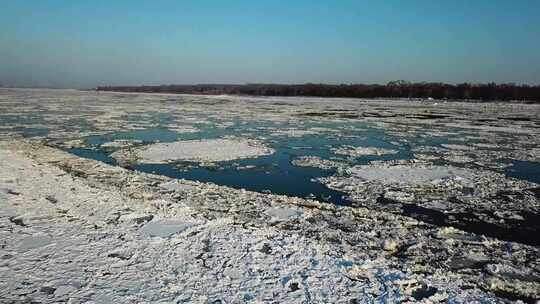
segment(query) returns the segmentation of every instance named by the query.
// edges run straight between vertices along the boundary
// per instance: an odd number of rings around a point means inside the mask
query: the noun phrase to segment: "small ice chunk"
[[[56,297],[60,297],[71,294],[72,293],[78,290],[74,286],[68,285],[62,285],[64,286],[60,286],[55,290],[54,294]]]
[[[153,219],[153,215],[149,214],[145,214],[131,213],[132,214],[127,214],[120,216],[119,221],[122,222],[132,223],[139,224],[150,221]]]
[[[104,143],[99,147],[106,149],[124,148],[133,146],[134,145],[142,143],[142,141],[140,140],[115,140],[113,141]]]
[[[189,228],[193,226],[192,224],[177,220],[159,220],[161,221],[150,222],[143,226],[140,231],[147,236],[156,237],[166,238],[178,233],[182,232]]]
[[[32,249],[43,247],[48,245],[52,242],[52,238],[47,235],[43,234],[41,235],[35,235],[27,237],[19,244],[17,251],[20,252],[25,252]]]
[[[161,188],[166,190],[175,191],[181,190],[182,191],[192,190],[196,188],[194,185],[186,184],[184,184],[178,181],[174,180],[160,184],[160,186]]]
[[[302,212],[294,209],[283,207],[275,207],[268,209],[265,213],[273,219],[279,221],[285,221],[296,218],[300,217],[302,214]]]
[[[396,241],[392,240],[384,240],[381,245],[382,249],[386,251],[394,251],[398,248],[399,244]]]
[[[399,152],[396,150],[388,149],[373,147],[358,147],[348,146],[344,146],[336,149],[333,149],[334,153],[340,155],[344,155],[352,157],[357,157],[371,155],[382,156],[380,155],[395,154]]]
[[[200,129],[197,128],[192,126],[182,125],[178,125],[180,126],[172,126],[168,127],[168,129],[177,133],[195,133],[200,132]]]
[[[448,149],[453,150],[474,150],[474,147],[464,145],[454,144],[442,144],[441,146]]]

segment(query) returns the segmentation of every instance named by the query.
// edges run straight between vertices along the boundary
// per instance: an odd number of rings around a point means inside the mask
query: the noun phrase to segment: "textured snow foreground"
[[[400,302],[505,303],[492,293],[508,289],[533,296],[539,287],[537,279],[503,263],[519,257],[520,248],[538,258],[538,251],[534,248],[487,238],[475,239],[458,229],[433,227],[404,216],[363,208],[338,207],[314,201],[258,193],[134,172],[82,158],[36,143],[9,141],[0,144],[0,303],[221,303],[267,302],[284,303],[383,303]],[[447,254],[467,252],[466,256],[451,257],[452,264],[447,268],[433,268],[429,260],[443,254],[432,251],[436,246],[444,246]],[[488,258],[481,255],[483,248],[513,246],[515,257],[494,254]],[[480,275],[471,265],[484,265],[493,271]],[[401,259],[407,250],[407,259]]]

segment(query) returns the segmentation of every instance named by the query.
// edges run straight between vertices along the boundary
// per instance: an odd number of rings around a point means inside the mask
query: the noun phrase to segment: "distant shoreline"
[[[440,83],[412,83],[397,81],[385,85],[377,84],[344,84],[340,85],[320,84],[209,84],[183,85],[152,85],[130,86],[100,86],[94,89],[98,91],[141,93],[189,94],[200,95],[227,95],[281,97],[319,97],[356,98],[391,98],[428,100],[432,99],[454,101],[486,102],[497,101],[505,101],[531,103],[540,103],[540,85],[497,84],[493,83],[483,84],[473,84],[465,83],[456,85]]]

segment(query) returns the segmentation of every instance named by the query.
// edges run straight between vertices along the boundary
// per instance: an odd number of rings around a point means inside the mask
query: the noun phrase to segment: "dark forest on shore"
[[[533,103],[540,103],[540,85],[495,84],[497,83],[477,84],[464,83],[460,84],[430,83],[426,82],[414,83],[403,81],[393,81],[385,85],[379,84],[344,84],[336,85],[307,83],[309,84],[207,84],[185,85],[100,86],[95,89],[99,91],[136,92],[157,93],[197,94],[208,95],[222,94],[235,95],[278,96],[342,97],[357,98],[401,98],[424,99],[430,98],[452,100],[487,101],[517,101]]]

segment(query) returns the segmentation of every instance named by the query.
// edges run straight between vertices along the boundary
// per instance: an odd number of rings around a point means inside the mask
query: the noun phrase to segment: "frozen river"
[[[2,141],[24,140],[70,153],[75,156],[127,169],[134,174],[143,172],[180,180],[255,192],[259,195],[282,196],[293,205],[296,199],[332,205],[339,210],[370,210],[417,221],[423,238],[442,240],[434,242],[424,249],[431,252],[444,251],[438,261],[425,261],[432,271],[439,269],[442,258],[445,269],[469,283],[479,279],[472,269],[481,268],[485,276],[501,277],[505,283],[491,289],[485,278],[476,287],[498,297],[531,301],[540,294],[534,289],[540,285],[537,254],[540,243],[540,114],[540,107],[535,105],[492,103],[453,103],[441,101],[403,101],[343,99],[167,95],[87,92],[63,90],[28,90],[0,89],[0,137]],[[444,240],[481,244],[485,237],[517,246],[528,259],[505,259],[506,250],[499,246],[488,246],[472,256],[466,254],[454,255]],[[385,244],[385,248],[414,263],[427,258],[406,242],[399,245]],[[510,276],[489,274],[492,268],[482,268],[492,264],[508,269]],[[390,228],[393,224],[378,224],[378,232]],[[445,229],[461,230],[459,237]],[[432,296],[427,288],[425,298]]]

